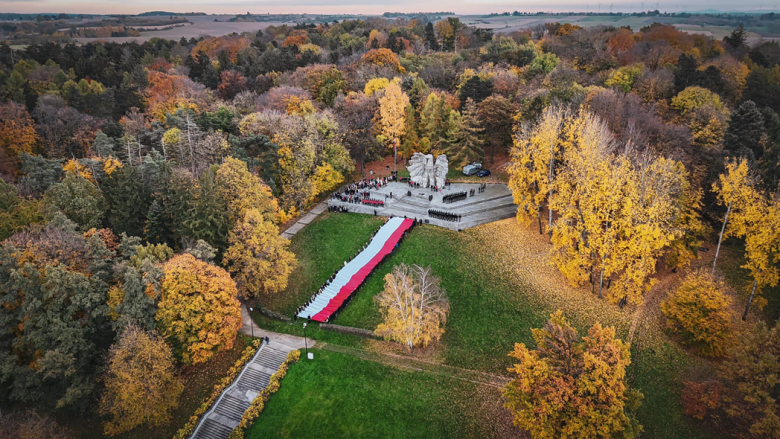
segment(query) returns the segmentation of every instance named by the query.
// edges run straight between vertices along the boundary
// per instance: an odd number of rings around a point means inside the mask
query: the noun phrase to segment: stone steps
[[[268,386],[271,376],[284,362],[288,353],[294,348],[275,342],[268,344],[263,344],[259,351],[245,366],[235,382],[223,391],[223,393],[214,405],[203,417],[191,438],[196,439],[227,439],[232,431],[239,423],[255,396]]]
[[[513,197],[510,195],[497,197],[487,200],[483,200],[465,205],[459,205],[456,203],[439,207],[430,207],[448,212],[460,214],[463,220],[467,220],[468,217],[489,211],[515,206]],[[400,211],[407,212],[406,214],[412,216],[422,216],[427,217],[429,207],[423,208],[415,206],[411,206],[402,200],[392,205],[392,209]]]
[[[228,437],[232,431],[232,429],[211,419],[204,419],[199,428],[195,437],[199,439],[223,439]]]

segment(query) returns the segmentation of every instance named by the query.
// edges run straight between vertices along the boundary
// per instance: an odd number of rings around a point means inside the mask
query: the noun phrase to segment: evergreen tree
[[[183,239],[187,236],[187,230],[185,224],[190,215],[190,210],[195,201],[197,193],[197,182],[188,171],[180,169],[176,169],[171,172],[166,192],[163,195],[163,204],[165,212],[165,217],[170,219],[169,223],[172,230],[174,241],[177,247],[183,243]]]
[[[210,170],[202,174],[199,183],[199,190],[190,213],[184,223],[185,236],[194,240],[202,239],[221,253],[227,248],[227,240],[230,227],[230,216],[225,207],[226,203],[220,195],[214,180],[214,173]]]
[[[768,107],[762,112],[764,117],[765,129],[767,135],[762,144],[763,151],[757,167],[761,177],[761,181],[765,189],[771,192],[777,189],[780,182],[780,116]]]
[[[173,234],[170,227],[171,220],[168,216],[162,204],[158,199],[153,199],[146,216],[147,220],[144,229],[144,236],[148,242],[158,244],[164,243],[169,245],[173,243]]]
[[[48,208],[49,216],[52,216],[58,212],[62,213],[69,219],[77,224],[84,231],[94,228],[102,228],[102,219],[106,209],[105,198],[99,189],[87,179],[69,173],[62,182],[53,185],[44,193],[44,201]]]
[[[723,41],[727,44],[733,49],[738,49],[745,46],[747,35],[743,25],[741,23],[730,35],[723,38]]]
[[[115,329],[117,332],[131,324],[136,324],[148,330],[153,330],[155,326],[155,318],[156,307],[155,298],[146,293],[146,286],[143,281],[142,275],[138,270],[133,267],[129,267],[124,274],[122,284],[122,301],[115,310],[119,317],[114,323]]]
[[[146,217],[151,200],[147,189],[143,184],[140,173],[137,167],[125,166],[113,172],[104,188],[109,206],[109,221],[113,230],[117,234],[125,233],[131,236],[143,236]]]
[[[39,194],[45,192],[49,187],[58,182],[64,177],[64,172],[62,168],[62,160],[52,159],[48,159],[39,155],[32,155],[22,152],[21,157],[22,164],[21,171],[24,176],[20,179],[20,183],[35,193]]]
[[[761,144],[762,135],[764,134],[764,124],[763,115],[754,102],[748,100],[732,111],[729,125],[724,137],[724,148],[733,156],[741,156],[752,157],[756,159],[760,158],[763,151]]]
[[[427,46],[430,50],[439,50],[439,44],[435,34],[433,23],[429,22],[425,28],[424,36],[425,42]]]
[[[420,139],[417,132],[417,125],[414,108],[411,103],[407,108],[406,115],[406,133],[403,137],[399,151],[399,155],[408,160],[414,152],[421,152],[426,153],[429,151],[424,151],[420,149]]]
[[[479,103],[491,95],[493,92],[494,85],[492,79],[481,79],[478,75],[474,75],[465,82],[461,87],[459,97],[462,103],[466,103],[467,99],[472,99],[475,103]]]
[[[698,61],[691,55],[681,54],[678,60],[677,67],[674,73],[675,88],[677,92],[681,91],[690,86],[700,85],[701,72],[698,69]]]
[[[110,157],[117,157],[115,150],[115,145],[113,140],[105,134],[102,130],[98,130],[96,134],[95,139],[92,144],[92,149],[95,155],[105,158]]]
[[[452,143],[451,150],[453,154],[452,162],[459,165],[463,165],[481,160],[484,154],[483,146],[484,142],[481,136],[484,130],[481,125],[477,115],[477,108],[475,103],[470,97],[466,102],[466,106],[461,116],[457,121]]]

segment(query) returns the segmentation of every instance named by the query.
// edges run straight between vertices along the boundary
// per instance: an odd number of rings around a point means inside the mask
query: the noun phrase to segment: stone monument
[[[433,154],[423,154],[418,152],[413,155],[409,162],[407,168],[410,174],[410,178],[412,182],[426,188],[433,186],[440,187],[444,187],[448,170],[448,160],[445,154],[441,154],[434,160]]]

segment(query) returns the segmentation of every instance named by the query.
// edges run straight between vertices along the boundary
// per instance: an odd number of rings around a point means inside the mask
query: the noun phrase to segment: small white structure
[[[427,188],[433,186],[440,187],[444,187],[448,170],[448,160],[445,154],[439,155],[435,160],[432,154],[415,153],[410,159],[408,169],[410,174],[410,178],[413,183],[418,184],[422,187]]]

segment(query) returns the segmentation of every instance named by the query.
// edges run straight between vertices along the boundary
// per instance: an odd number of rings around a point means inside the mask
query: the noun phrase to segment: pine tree
[[[472,75],[462,86],[460,90],[459,97],[462,103],[465,103],[468,99],[472,99],[475,103],[479,103],[491,95],[493,92],[494,85],[492,79],[483,79],[478,76],[480,75]]]
[[[764,123],[763,116],[754,102],[748,100],[732,111],[729,124],[724,136],[723,143],[724,147],[729,153],[729,155],[739,157],[746,157],[751,162],[750,158],[759,159],[763,151],[761,144],[762,137],[764,133]]]
[[[461,116],[457,121],[452,143],[451,148],[453,155],[452,162],[460,166],[481,160],[484,155],[483,140],[480,136],[483,134],[484,130],[481,125],[477,115],[477,109],[476,104],[470,97],[466,102],[465,108]]]
[[[429,50],[439,50],[439,44],[435,34],[433,23],[429,22],[425,27],[424,36],[425,42]]]
[[[151,200],[147,189],[143,183],[139,169],[131,166],[125,166],[113,172],[104,188],[109,206],[108,216],[112,228],[117,235],[124,233],[130,236],[142,236]]]
[[[230,215],[225,207],[226,203],[219,193],[214,180],[214,174],[212,170],[208,170],[201,175],[198,186],[199,190],[188,216],[184,222],[185,236],[194,240],[202,239],[215,248],[221,253],[226,249],[228,233],[230,229]]]
[[[144,229],[144,235],[147,241],[152,243],[159,244],[163,243],[171,245],[173,242],[173,234],[170,227],[171,221],[161,203],[158,199],[154,199],[148,210],[146,223]]]
[[[92,152],[99,157],[107,158],[108,157],[116,157],[115,146],[114,141],[100,130],[98,130],[96,134],[95,139],[92,144]]]

